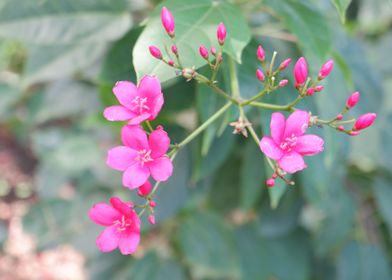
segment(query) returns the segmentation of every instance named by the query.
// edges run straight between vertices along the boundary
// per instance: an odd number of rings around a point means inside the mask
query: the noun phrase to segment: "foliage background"
[[[243,62],[237,68],[242,96],[249,97],[261,88],[254,75],[257,64],[255,52],[258,43],[262,43],[269,57],[274,49],[279,52],[279,61],[289,56],[296,58],[305,54],[314,75],[326,58],[333,58],[337,64],[325,84],[326,90],[300,105],[323,118],[333,117],[353,90],[359,90],[363,98],[354,115],[371,111],[379,113],[376,125],[359,136],[350,138],[325,128],[313,130],[327,140],[324,154],[306,159],[310,168],[295,176],[296,187],[279,185],[268,191],[263,183],[268,173],[259,150],[251,140],[232,135],[227,123],[237,116],[234,110],[220,120],[178,155],[175,161],[175,173],[168,183],[161,185],[157,197],[157,225],[151,228],[145,220],[141,245],[135,257],[123,257],[117,252],[101,255],[95,246],[95,238],[101,229],[88,220],[87,211],[95,201],[107,201],[112,194],[134,200],[139,198],[121,186],[121,175],[105,166],[106,149],[117,144],[120,125],[107,122],[102,117],[102,108],[115,102],[110,89],[117,80],[137,81],[136,74],[148,73],[156,63],[148,55],[145,46],[163,39],[164,33],[159,24],[157,1],[137,0],[72,0],[62,1],[0,0],[0,241],[2,245],[0,268],[0,279],[42,279],[39,257],[66,244],[78,256],[79,274],[70,269],[60,272],[49,264],[45,273],[63,279],[289,279],[391,279],[392,241],[391,129],[392,117],[392,59],[390,53],[392,45],[392,3],[387,0],[358,0],[214,1],[170,0],[164,3],[175,12],[180,37],[203,15],[192,35],[182,39],[187,57],[197,59],[198,43],[208,44],[215,35],[215,27],[222,17],[227,25],[231,43],[245,48],[242,53],[229,51],[229,55]],[[176,143],[223,104],[206,88],[179,78],[164,83],[165,106],[156,124],[163,124]],[[270,111],[249,112],[258,132],[269,123]],[[294,98],[293,90],[281,90],[272,99],[282,104]],[[26,265],[26,257],[29,264],[34,260],[38,265],[23,277],[14,269]],[[224,67],[219,83],[229,89],[229,70]],[[167,80],[170,70],[159,66],[153,72]],[[65,266],[69,261],[61,253],[53,262]],[[205,5],[198,9],[191,7],[196,3]],[[285,75],[292,81],[291,68]],[[251,42],[244,34],[252,34]]]

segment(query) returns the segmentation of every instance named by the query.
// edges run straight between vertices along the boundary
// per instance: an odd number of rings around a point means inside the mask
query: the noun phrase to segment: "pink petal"
[[[283,156],[278,162],[279,167],[283,169],[285,171],[289,173],[294,173],[301,170],[305,169],[307,167],[304,161],[302,156],[296,152],[293,151],[291,152],[283,155]]]
[[[140,163],[135,163],[126,170],[123,175],[123,185],[131,189],[134,189],[139,187],[145,183],[150,175],[150,171],[146,165],[143,166],[142,167]]]
[[[137,125],[146,120],[150,118],[151,114],[146,112],[140,115],[136,116],[127,123],[130,125]]]
[[[135,115],[134,113],[124,107],[124,106],[118,105],[114,106],[106,107],[103,114],[106,119],[110,121],[124,121],[132,119]]]
[[[128,81],[121,81],[117,82],[113,89],[113,92],[117,98],[120,104],[128,108],[131,108],[133,104],[132,105],[132,100],[137,96],[138,90],[136,86],[132,83]]]
[[[156,118],[156,117],[159,113],[164,103],[164,101],[163,94],[161,93],[155,97],[152,102],[148,105],[151,109],[150,108],[151,118],[150,116],[149,120],[152,120]]]
[[[314,155],[319,153],[324,150],[323,144],[324,146],[324,140],[320,137],[316,135],[304,135],[297,138],[297,143],[295,147],[294,150],[302,155],[311,156],[309,155]]]
[[[271,136],[275,143],[281,143],[284,134],[285,128],[285,118],[283,114],[278,112],[272,113],[270,126],[271,132]]]
[[[109,150],[107,155],[107,159],[106,161],[107,165],[116,170],[123,171],[124,171],[129,167],[135,163],[135,159],[138,155],[137,151],[125,146],[119,146]]]
[[[162,128],[158,128],[151,133],[149,137],[149,145],[152,152],[151,153],[151,157],[154,158],[160,157],[166,153],[168,149],[170,144],[170,140],[167,134]]]
[[[138,92],[142,98],[143,97],[152,98],[161,93],[161,87],[160,82],[156,77],[147,75],[142,78],[138,87]]]
[[[122,128],[121,135],[121,137],[123,144],[137,151],[145,149],[149,149],[148,143],[147,136],[146,132],[139,126],[137,125],[127,125]]]
[[[136,232],[132,232],[130,233],[123,233],[119,240],[118,246],[122,254],[125,255],[131,254],[135,252],[140,241],[140,233]]]
[[[289,137],[293,135],[298,136],[300,136],[304,134],[308,127],[309,121],[309,113],[305,111],[300,110],[296,110],[298,111],[293,112],[288,118],[286,122],[284,137],[284,138]]]
[[[94,204],[92,208],[90,209],[88,214],[91,220],[98,224],[103,226],[107,226],[112,225],[114,221],[119,219],[121,218],[121,214],[111,206],[107,204],[103,203],[96,203],[98,204]]]
[[[284,154],[282,150],[276,144],[273,139],[267,136],[264,136],[261,140],[259,145],[262,152],[267,156],[272,159],[276,160],[280,159],[283,155]]]
[[[148,163],[148,166],[150,170],[152,177],[157,181],[165,181],[172,175],[173,169],[173,165],[171,161],[168,157],[164,156],[159,158],[154,159],[154,161]]]
[[[119,241],[120,235],[115,226],[108,226],[110,227],[105,228],[101,234],[99,236],[96,241],[97,246],[99,247],[100,251],[104,252],[108,252],[113,250],[117,248]]]

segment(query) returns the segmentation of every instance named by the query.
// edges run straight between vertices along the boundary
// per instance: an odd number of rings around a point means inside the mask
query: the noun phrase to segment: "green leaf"
[[[292,32],[298,39],[298,44],[305,52],[314,56],[320,61],[323,61],[326,57],[331,48],[331,37],[327,19],[314,5],[292,0],[281,1],[269,0],[264,3],[271,7],[280,17],[286,28]]]
[[[14,0],[4,0],[0,7],[0,37],[8,37],[22,40],[31,44],[68,44],[76,42],[83,43],[94,43],[108,41],[116,39],[122,36],[131,27],[131,20],[127,10],[127,0],[119,0],[114,3],[109,0],[93,0],[81,1],[77,0],[57,1],[40,1],[20,0],[16,6]],[[90,44],[90,49],[93,50],[94,46]]]
[[[251,37],[250,31],[245,19],[240,12],[239,8],[225,1],[219,1],[201,0],[196,3],[192,0],[169,0],[156,7],[144,30],[139,38],[133,51],[133,61],[136,71],[138,79],[147,74],[157,75],[162,82],[177,76],[174,70],[151,56],[148,49],[151,44],[159,47],[163,52],[165,44],[169,49],[172,43],[161,24],[160,13],[162,5],[168,6],[174,17],[176,22],[176,41],[183,66],[188,67],[194,66],[198,68],[206,64],[206,61],[200,57],[198,49],[201,44],[209,47],[213,45],[217,48],[216,30],[217,26],[220,22],[224,22],[226,26],[228,34],[224,47],[224,51],[239,62],[241,61],[241,54],[243,49],[247,44]]]
[[[235,249],[233,236],[231,231],[225,224],[222,217],[209,213],[195,213],[181,223],[178,234],[178,240],[182,254],[184,255],[185,260],[190,267],[193,277],[199,279],[204,277],[209,278],[215,278],[234,279],[238,278],[238,268],[237,257]]]
[[[343,249],[338,261],[337,278],[343,280],[370,280],[374,279],[387,280],[391,278],[391,271],[389,266],[387,257],[379,247],[368,244],[360,244],[356,242],[351,242]]]
[[[10,84],[0,83],[0,117],[1,119],[5,119],[11,116],[14,111],[13,109],[12,111],[12,106],[16,103],[21,95],[22,95],[23,91],[14,86]]]
[[[352,0],[331,0],[335,7],[339,15],[340,19],[342,23],[345,23],[346,17],[346,11],[350,4]]]
[[[249,141],[246,145],[243,151],[243,159],[240,171],[240,175],[241,197],[240,201],[242,209],[248,210],[253,207],[260,198],[261,193],[265,185],[265,177],[263,156],[258,147],[253,142],[250,138]]]
[[[392,204],[391,206],[392,196],[391,179],[386,177],[377,177],[377,178],[374,184],[374,192],[378,208],[379,208],[380,213],[385,221],[387,225],[389,228],[390,232],[392,232]]]

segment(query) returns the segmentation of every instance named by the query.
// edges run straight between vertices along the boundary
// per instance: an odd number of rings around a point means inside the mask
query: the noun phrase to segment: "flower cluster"
[[[296,97],[293,101],[285,105],[273,104],[258,102],[266,95],[289,85],[288,79],[280,79],[280,74],[291,64],[292,58],[286,58],[276,66],[277,51],[273,53],[270,62],[266,58],[266,53],[262,46],[257,47],[256,56],[261,65],[256,70],[256,77],[263,86],[263,90],[246,100],[240,97],[238,82],[233,82],[231,95],[219,87],[215,78],[223,61],[223,48],[226,41],[227,31],[223,23],[218,24],[216,35],[218,50],[212,44],[209,50],[202,44],[199,48],[199,54],[210,67],[212,73],[210,78],[198,73],[194,66],[184,67],[181,63],[179,52],[175,39],[175,23],[173,15],[165,6],[161,12],[162,26],[172,41],[170,51],[165,47],[165,56],[157,46],[148,46],[151,55],[175,70],[188,80],[194,80],[209,87],[228,102],[181,142],[171,146],[169,137],[161,125],[153,129],[149,121],[156,119],[164,103],[164,99],[159,80],[153,76],[143,76],[138,86],[128,81],[117,82],[112,91],[120,104],[105,109],[104,116],[108,121],[128,121],[121,131],[122,145],[109,150],[107,156],[107,165],[116,170],[123,172],[122,179],[123,186],[132,190],[137,189],[137,194],[146,200],[144,205],[135,205],[130,202],[122,202],[118,197],[111,197],[110,204],[100,203],[93,206],[89,213],[90,218],[99,225],[106,227],[96,242],[101,251],[106,252],[119,248],[122,254],[132,254],[136,249],[140,240],[140,217],[146,210],[150,212],[148,220],[151,224],[155,224],[154,208],[157,203],[151,199],[160,182],[168,180],[173,171],[172,161],[178,150],[191,141],[228,110],[232,105],[238,108],[238,119],[229,124],[234,127],[233,134],[241,134],[246,137],[250,134],[266,157],[273,174],[265,182],[268,187],[274,187],[277,176],[288,184],[295,184],[284,176],[303,170],[307,167],[303,157],[319,154],[324,148],[324,140],[317,135],[305,134],[310,126],[327,126],[352,136],[357,135],[364,129],[372,125],[376,118],[376,113],[367,113],[357,119],[343,120],[345,115],[359,102],[360,95],[357,91],[350,96],[342,110],[331,120],[323,120],[307,111],[294,107],[302,100],[324,90],[324,86],[320,84],[332,71],[334,64],[332,60],[326,61],[319,71],[317,77],[312,80],[309,74],[307,61],[303,56],[295,62],[293,74]],[[271,115],[270,128],[270,136],[263,136],[260,140],[243,108],[247,106],[268,110],[285,111],[292,113],[286,118],[281,112],[276,112]],[[150,177],[156,182],[153,188]],[[236,73],[232,73],[231,78],[236,79]],[[141,209],[138,214],[134,209],[139,207]],[[344,126],[352,125],[351,129]]]

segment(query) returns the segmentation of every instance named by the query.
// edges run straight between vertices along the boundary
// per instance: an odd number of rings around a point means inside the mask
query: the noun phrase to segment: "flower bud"
[[[260,62],[264,61],[265,57],[265,52],[262,46],[260,45],[259,44],[257,51],[257,57]]]
[[[154,46],[150,46],[149,49],[150,52],[152,56],[158,59],[162,59],[162,55],[160,50],[158,50],[160,49]]]
[[[174,37],[175,29],[175,24],[173,16],[169,10],[165,7],[163,7],[161,11],[161,18],[162,24],[164,28],[170,37]]]
[[[353,127],[353,130],[361,130],[366,128],[372,125],[375,120],[377,116],[375,113],[368,113],[359,117],[355,123]]]
[[[148,220],[151,225],[155,225],[155,216],[153,215],[149,215]]]
[[[275,179],[271,178],[270,178],[266,180],[266,185],[269,187],[273,187],[275,184]]]
[[[168,63],[170,66],[174,66],[174,61],[170,59],[169,61],[168,59]]]
[[[332,60],[328,60],[321,68],[319,72],[318,79],[321,80],[328,76],[329,74],[332,70],[334,65],[334,61]]]
[[[291,62],[291,58],[288,58],[282,62],[279,67],[279,70],[283,70],[287,68]]]
[[[349,109],[353,108],[359,101],[360,99],[360,94],[359,92],[356,92],[352,93],[350,97],[348,99],[346,103],[346,108]]]
[[[152,200],[149,202],[150,207],[154,208],[155,206],[156,208],[156,202]]]
[[[257,69],[256,72],[256,76],[258,80],[263,81],[265,80],[265,76],[263,72],[259,69]]]
[[[337,127],[337,130],[342,131],[344,131],[345,130],[343,125],[341,125]]]
[[[216,56],[216,48],[212,46],[211,46],[210,50],[212,55],[215,56]]]
[[[174,43],[171,48],[172,53],[176,55],[178,52],[178,51],[177,47]]]
[[[342,120],[343,119],[343,115],[342,114],[338,114],[335,119],[338,120]]]
[[[150,192],[152,188],[151,183],[147,180],[143,185],[138,188],[138,192],[137,193],[138,195],[143,197],[147,196]]]
[[[315,89],[311,87],[309,88],[308,88],[306,93],[308,96],[312,96],[315,92]]]
[[[316,92],[321,92],[324,88],[324,86],[320,85],[319,85],[314,88]]]
[[[206,47],[202,45],[201,45],[199,49],[199,52],[202,57],[207,60],[208,60],[209,53]]]
[[[284,79],[279,82],[279,87],[283,87],[287,85],[288,84],[288,80],[286,79]]]
[[[299,58],[294,67],[294,77],[297,85],[302,85],[306,80],[308,76],[308,70],[307,63],[304,57],[300,57],[302,58]]]
[[[194,78],[195,76],[195,70],[192,68],[184,68],[182,71],[182,73],[183,77],[187,79],[188,81]]]
[[[225,25],[221,22],[218,26],[217,31],[217,35],[218,41],[221,46],[224,44],[226,37],[227,33]]]
[[[352,136],[356,136],[360,134],[360,132],[358,131],[353,131],[349,132],[349,135]]]

